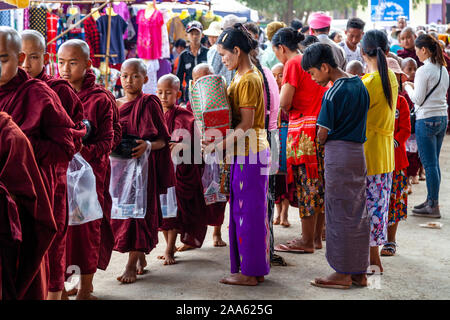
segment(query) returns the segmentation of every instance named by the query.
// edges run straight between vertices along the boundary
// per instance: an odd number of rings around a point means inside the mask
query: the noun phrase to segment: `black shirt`
[[[180,81],[180,88],[183,93],[182,101],[187,102],[189,97],[188,93],[189,83],[192,78],[192,72],[195,66],[201,63],[207,63],[207,54],[209,49],[203,46],[200,47],[198,55],[194,56],[191,51],[190,46],[183,51],[180,55],[176,74]],[[185,90],[183,90],[183,80],[186,81],[186,86]]]

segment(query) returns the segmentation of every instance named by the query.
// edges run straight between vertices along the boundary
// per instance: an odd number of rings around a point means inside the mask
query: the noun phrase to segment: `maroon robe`
[[[176,218],[168,218],[164,219],[160,229],[163,230],[177,229],[180,233],[180,240],[185,244],[198,248],[202,246],[207,230],[207,223],[206,206],[203,193],[202,178],[202,170],[201,165],[191,163],[193,164],[178,164],[176,170],[176,193],[178,210]],[[193,150],[195,142],[195,120],[192,111],[176,106],[165,113],[165,119],[169,132],[172,136],[171,141],[181,141],[183,137],[174,136],[174,131],[178,129],[184,129],[190,133],[192,161],[194,157]]]
[[[112,199],[109,190],[111,174],[111,166],[109,160],[108,163],[107,172],[105,177],[104,196],[104,212],[105,218],[102,222],[101,229],[101,243],[99,257],[98,268],[105,271],[110,261],[115,242],[114,235],[111,224]],[[101,86],[98,88],[106,93],[113,106],[113,125],[114,137],[112,151],[120,144],[122,136],[122,128],[119,122],[119,113],[115,98],[112,93]]]
[[[91,135],[84,143],[81,154],[85,160],[89,162],[94,172],[96,179],[96,188],[98,199],[103,211],[103,218],[99,219],[80,225],[68,227],[67,236],[66,266],[75,265],[79,266],[82,274],[92,274],[96,272],[99,260],[102,224],[109,224],[108,215],[104,207],[105,179],[107,173],[109,162],[109,157],[113,144],[114,137],[113,124],[113,104],[108,95],[101,86],[95,84],[95,75],[90,69],[86,73],[81,90],[77,94],[83,104],[84,110],[84,118],[90,121],[92,129]]]
[[[225,215],[226,205],[227,202],[219,202],[206,206],[206,213],[207,225],[212,226],[220,226],[223,224]],[[187,102],[186,107],[188,111],[193,112],[190,102]]]
[[[414,47],[413,50],[404,49],[402,50],[398,50],[397,53],[398,56],[404,59],[407,58],[413,58],[416,62],[418,67],[422,66],[423,64],[419,59],[415,52]]]
[[[159,195],[167,192],[167,188],[173,186],[175,182],[175,178],[173,170],[173,165],[170,154],[169,143],[170,137],[165,122],[161,104],[158,98],[153,95],[142,94],[133,101],[126,103],[119,108],[120,116],[120,122],[124,134],[136,136],[151,142],[160,139],[165,141],[166,145],[163,149],[155,151],[151,150],[148,166],[147,209],[145,218],[141,219],[124,219],[126,220],[113,219],[112,223],[115,239],[115,243],[114,250],[118,251],[122,253],[133,251],[140,251],[147,254],[155,247],[158,242],[158,226],[160,225],[162,217],[159,200]]]
[[[48,252],[49,272],[49,292],[55,292],[62,291],[64,287],[64,283],[66,251],[66,238],[68,223],[67,196],[67,174],[68,162],[58,164],[56,170],[57,176],[54,199],[53,211],[56,224],[57,224],[58,232]],[[85,126],[81,121],[83,118],[83,106],[75,91],[68,82],[62,79],[53,78],[46,74],[44,69],[36,78],[46,82],[49,87],[57,94],[61,101],[62,105],[72,120],[80,130],[78,134],[74,136],[74,143],[76,147],[76,152],[81,151],[82,139],[86,132]]]
[[[45,279],[45,262],[43,258],[51,243],[57,231],[49,199],[30,144],[27,138],[6,113],[0,112],[0,300],[21,299],[45,299],[47,294],[46,282],[40,281]]]

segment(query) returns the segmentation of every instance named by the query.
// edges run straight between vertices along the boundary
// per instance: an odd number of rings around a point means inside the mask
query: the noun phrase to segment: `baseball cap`
[[[222,28],[225,29],[232,27],[237,23],[245,24],[243,23],[247,22],[247,18],[243,17],[239,17],[233,14],[229,14],[224,17],[222,21]]]
[[[197,21],[193,21],[189,22],[186,28],[186,32],[188,33],[194,29],[200,31],[198,32],[203,32],[203,27],[201,23]]]

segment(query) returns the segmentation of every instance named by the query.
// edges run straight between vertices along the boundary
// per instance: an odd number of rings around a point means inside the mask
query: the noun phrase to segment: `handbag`
[[[442,67],[441,65],[440,71],[440,75],[439,79],[437,83],[426,96],[422,103],[419,106],[418,104],[418,109],[414,108],[410,115],[411,127],[411,134],[414,134],[415,132],[416,114],[417,112],[420,108],[426,101],[435,90],[438,86],[440,83],[442,75]]]

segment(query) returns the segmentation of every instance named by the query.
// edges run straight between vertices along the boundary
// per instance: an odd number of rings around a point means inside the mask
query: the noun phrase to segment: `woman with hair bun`
[[[302,224],[302,232],[300,237],[275,247],[275,251],[288,252],[312,253],[317,249],[322,249],[322,232],[325,218],[324,213],[323,146],[319,144],[316,138],[316,122],[320,111],[322,99],[326,89],[312,80],[310,75],[301,66],[302,56],[299,51],[299,43],[304,40],[304,35],[291,28],[284,28],[277,31],[272,40],[273,49],[280,62],[284,64],[283,81],[280,96],[280,107],[289,114],[289,124],[287,140],[287,153],[288,183],[295,183],[296,191],[294,195],[294,200],[291,205],[298,208]]]
[[[249,55],[258,46],[258,42],[252,39],[246,28],[240,24],[236,24],[233,28],[228,28],[219,36],[217,50],[222,57],[222,61],[229,70],[237,71],[228,89],[229,100],[232,112],[232,127],[234,131],[215,147],[221,150],[226,149],[232,153],[230,157],[227,153],[227,162],[231,157],[230,179],[230,219],[229,228],[231,275],[221,280],[221,283],[232,285],[243,285],[254,286],[264,281],[264,276],[270,272],[270,252],[269,245],[270,237],[267,211],[268,167],[270,152],[265,129],[265,112],[263,84],[261,76],[256,68],[251,63]]]
[[[394,153],[394,137],[396,106],[398,94],[398,83],[394,72],[387,67],[386,53],[390,51],[386,34],[378,30],[371,30],[364,34],[361,45],[363,57],[367,65],[368,73],[361,79],[369,92],[370,104],[367,116],[367,126],[366,132],[367,140],[364,145],[367,170],[367,205],[370,221],[370,265],[379,268],[373,271],[383,272],[379,251],[379,246],[387,243],[387,235],[389,203],[393,174],[395,168]]]
[[[424,203],[414,207],[413,215],[432,218],[441,218],[438,201],[441,178],[439,163],[439,156],[447,125],[448,118],[447,111],[448,106],[446,97],[449,86],[449,75],[445,67],[447,66],[442,49],[438,41],[429,35],[420,35],[415,41],[415,49],[419,60],[425,64],[417,70],[415,75],[414,84],[410,82],[405,82],[405,89],[415,106],[416,114],[415,130],[419,154],[422,163],[426,174],[427,198]]]

